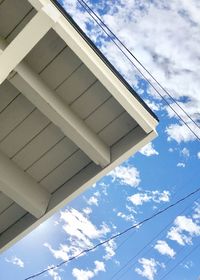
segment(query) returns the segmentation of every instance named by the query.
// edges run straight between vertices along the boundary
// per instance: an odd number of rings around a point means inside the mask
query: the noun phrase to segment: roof
[[[155,138],[157,134],[155,129],[158,122],[157,118],[113,67],[72,20],[61,8],[55,1],[45,0],[4,0],[0,1],[0,184],[0,249],[4,250],[13,244],[94,183],[150,141]]]

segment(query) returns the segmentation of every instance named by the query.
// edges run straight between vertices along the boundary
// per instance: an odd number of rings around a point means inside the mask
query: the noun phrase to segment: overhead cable
[[[110,242],[110,241],[115,239],[140,226],[151,220],[165,212],[179,204],[187,199],[200,191],[200,188],[199,188],[191,192],[182,198],[171,204],[165,208],[155,213],[134,225],[125,229],[125,230],[112,236],[109,238],[89,248],[84,250],[77,254],[71,257],[67,260],[63,261],[58,264],[47,268],[38,273],[32,275],[24,279],[25,280],[27,280],[35,278],[51,270],[53,270],[60,267],[65,264],[70,262],[75,259],[76,259],[82,255],[94,250],[99,247]]]
[[[164,279],[173,271],[185,260],[200,247],[200,242],[190,250],[190,252],[177,263],[175,263],[177,264],[173,266],[166,274],[162,276],[159,280],[163,280]]]
[[[152,87],[156,92],[165,102],[184,124],[197,139],[200,140],[200,138],[197,134],[188,124],[181,116],[173,107],[168,101],[159,91],[149,79],[143,73],[135,63],[129,57],[125,52],[115,41],[116,39],[123,47],[137,62],[156,83],[173,101],[184,113],[197,128],[200,129],[200,127],[198,123],[194,120],[191,117],[182,107],[161,84],[150,72],[133,54],[124,44],[114,33],[102,20],[89,6],[84,0],[77,0],[77,1],[88,13],[93,19],[96,23],[104,32],[109,38],[117,47],[124,55],[129,61],[136,69],[141,75]],[[114,38],[114,40],[107,31],[107,30],[111,33]]]
[[[159,237],[167,228],[173,224],[174,219],[170,222],[160,231],[149,241],[133,256],[121,267],[120,268],[119,270],[114,273],[110,279],[111,280],[115,279],[117,280],[122,279],[127,272],[138,262],[136,260],[133,264],[132,262],[134,259],[140,255],[141,257],[143,257],[152,250],[152,247],[148,250],[141,256],[141,253]],[[191,203],[181,211],[178,215],[180,215],[182,214],[190,207]],[[121,271],[125,270],[120,276],[116,278],[116,277]],[[194,200],[197,201],[198,199]],[[193,201],[192,204],[194,203]]]

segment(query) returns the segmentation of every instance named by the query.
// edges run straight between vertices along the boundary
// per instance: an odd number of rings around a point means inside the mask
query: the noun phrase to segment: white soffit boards
[[[76,25],[55,1],[45,0],[0,0],[0,251],[4,250],[29,232],[115,167],[156,137],[155,127],[159,123],[156,117]]]

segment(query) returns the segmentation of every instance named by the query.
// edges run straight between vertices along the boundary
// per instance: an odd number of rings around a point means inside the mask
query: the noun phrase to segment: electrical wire
[[[118,280],[122,278],[131,268],[134,265],[138,262],[136,260],[133,264],[132,261],[137,257],[150,245],[170,226],[173,224],[174,220],[174,219],[170,222],[149,241],[133,256],[116,272],[114,273],[110,279],[111,280],[115,279]],[[191,204],[194,204],[199,198],[196,199],[181,211],[178,215],[180,215],[184,213],[190,206],[191,208]],[[126,267],[126,269],[120,276],[116,278],[116,277],[119,273],[125,269]],[[143,258],[145,254],[149,253],[152,249],[151,247],[150,249],[146,251],[146,253],[142,255]],[[130,265],[131,263],[131,266]]]
[[[172,269],[169,270],[166,274],[162,276],[159,280],[162,280],[166,278],[166,276],[167,276],[173,271],[186,259],[200,247],[200,243],[199,241],[198,245],[194,246],[192,250],[190,250],[190,252],[177,263],[175,263],[177,264],[173,266]]]
[[[26,280],[27,280],[35,278],[51,270],[58,268],[63,265],[75,259],[84,254],[94,250],[99,247],[110,242],[110,241],[115,239],[138,227],[151,220],[165,212],[179,204],[187,199],[200,191],[200,188],[197,189],[178,200],[174,203],[171,204],[165,208],[157,212],[143,220],[119,233],[118,233],[103,241],[89,248],[82,251],[81,252],[65,261],[63,261],[56,265],[49,267],[38,273],[32,275],[27,278],[23,279]]]
[[[200,138],[193,130],[188,124],[181,116],[164,97],[158,90],[154,85],[143,73],[128,56],[122,49],[115,41],[115,38],[123,47],[137,62],[148,74],[159,86],[173,101],[185,114],[198,129],[200,129],[200,127],[197,122],[193,120],[190,116],[178,103],[171,95],[160,83],[150,72],[133,54],[123,43],[101,19],[89,6],[84,0],[77,0],[78,3],[84,8],[97,24],[105,33],[109,38],[125,56],[129,61],[137,70],[142,76],[152,87],[156,92],[165,102],[184,124],[197,139],[200,140]],[[105,28],[111,33],[114,38],[114,40],[110,35],[105,29]],[[101,23],[101,24],[96,20],[98,19]]]

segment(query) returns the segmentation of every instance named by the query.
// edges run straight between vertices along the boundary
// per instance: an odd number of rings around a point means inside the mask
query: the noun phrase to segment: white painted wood
[[[74,54],[70,48],[66,47],[45,69],[40,75],[42,78],[51,89],[55,89],[68,77],[81,65],[81,62],[79,58],[75,55]]]
[[[45,35],[30,52],[25,59],[28,64],[31,65],[32,69],[37,73],[40,73],[49,63],[55,59],[55,58],[61,51],[66,45],[64,41],[56,34],[54,30],[50,29]]]
[[[111,97],[94,112],[85,120],[86,124],[96,133],[98,133],[99,132],[111,122],[115,119],[123,112],[124,112],[124,108],[112,97]]]
[[[92,161],[80,150],[79,150],[73,154],[65,161],[52,172],[46,177],[41,181],[41,183],[48,191],[52,193],[54,191],[63,184],[76,174],[87,165]]]
[[[64,81],[63,82],[56,90],[56,91],[60,97],[61,96],[68,104],[71,104],[76,99],[92,85],[96,81],[97,81],[95,76],[88,69],[83,63],[73,74]]]
[[[147,133],[153,130],[158,122],[144,107],[129,91],[113,72],[108,68],[102,60],[93,50],[77,31],[73,27],[70,22],[68,22],[64,16],[61,16],[56,24],[53,28],[58,34],[83,62],[89,68],[108,90],[124,108],[139,124]]]
[[[18,166],[2,153],[0,153],[0,190],[9,197],[20,205],[20,206],[33,215],[38,218],[42,216],[45,212],[49,203],[50,195],[43,187],[36,183],[32,177],[22,171]]]
[[[136,129],[135,133],[132,131],[128,140],[128,144],[126,138],[124,138],[116,145],[123,146],[122,153],[120,156],[115,147],[112,148],[114,161],[109,165],[103,169],[93,163],[90,164],[65,184],[57,191],[53,195],[49,205],[47,213],[42,217],[38,220],[33,220],[31,216],[27,215],[21,220],[14,225],[0,237],[0,252],[4,251],[10,247],[16,242],[33,230],[40,224],[50,217],[70,201],[79,195],[86,190],[86,189],[104,176],[121,163],[126,160],[142,147],[154,139],[157,135],[155,131],[153,131],[147,135],[139,128],[140,132]],[[128,150],[124,151],[125,145],[126,148],[131,147]],[[133,140],[134,145],[130,145]],[[125,143],[122,142],[126,139]],[[136,134],[138,137],[135,138]]]
[[[9,207],[13,202],[11,199],[1,192],[0,193],[0,216],[1,214],[1,213],[5,211],[7,207]]]
[[[24,28],[6,48],[0,56],[0,84],[6,79],[9,74],[23,59],[28,53],[35,45],[47,32],[52,26],[53,22],[46,14],[42,9],[36,14]]]
[[[25,214],[26,214],[26,211],[18,205],[15,203],[13,203],[0,215],[0,234],[4,231],[10,226],[13,224],[20,218]]]
[[[1,4],[0,9],[0,35],[4,37],[5,38],[7,37],[22,19],[30,10],[32,8],[30,4],[27,0],[22,0],[18,1],[12,0],[6,0]]]
[[[23,234],[24,237],[26,232],[27,233],[31,231],[29,230],[36,224],[34,223],[38,221],[38,226],[40,222],[34,217],[30,214],[28,213],[26,214],[20,218],[5,231],[0,235],[0,252],[9,248],[9,246],[13,245],[13,240],[14,238],[15,242],[19,241]]]
[[[69,98],[65,100],[72,105],[74,111],[79,112],[80,116],[85,118],[90,129],[98,133],[99,131],[103,141],[107,141],[107,146],[112,145],[111,150],[111,156],[112,162],[103,168],[92,163],[71,141],[67,139],[72,144],[62,145],[58,146],[62,141],[51,148],[57,140],[56,136],[49,146],[43,145],[32,162],[29,157],[21,164],[27,167],[28,165],[33,164],[27,171],[31,173],[36,177],[43,180],[45,187],[54,192],[52,199],[49,204],[48,210],[42,218],[35,220],[31,215],[27,214],[14,224],[10,224],[8,229],[0,236],[0,247],[7,248],[26,234],[62,207],[68,202],[94,183],[99,179],[150,141],[156,136],[155,127],[157,122],[146,110],[140,102],[136,101],[124,86],[90,48],[87,43],[80,40],[72,26],[68,22],[66,27],[66,19],[59,20],[57,9],[54,8],[49,0],[29,0],[34,4],[37,9],[43,8],[46,4],[50,4],[50,10],[46,9],[45,13],[49,15],[55,21],[59,21],[55,29],[59,34],[63,34],[64,39],[75,52],[98,78],[114,98],[110,98],[103,104],[97,108],[101,103],[91,93],[90,97],[80,89],[79,93],[79,79],[76,73],[83,67],[81,66],[69,77],[65,80],[64,75],[60,81],[56,76],[54,86],[60,82],[62,83],[56,91],[63,97],[67,96],[68,92],[65,88],[71,88],[68,83],[72,77],[76,84],[75,89],[75,96],[73,100],[73,92],[69,92]],[[17,109],[20,113],[11,112],[10,105],[12,109],[12,102],[2,114],[2,120],[8,123],[8,130],[3,124],[3,138],[14,129],[18,130],[17,125],[27,117],[22,107],[22,113]],[[83,103],[91,100],[96,110],[87,119],[87,111],[85,107],[82,113],[80,111]],[[32,149],[23,151],[29,151],[33,154],[40,142],[47,138],[48,132],[45,137],[38,138],[38,142],[33,142]],[[17,115],[17,121],[6,120],[6,114],[14,116]],[[82,80],[86,90],[91,80],[86,78],[85,82]],[[17,73],[13,79],[19,83],[24,80],[19,78]],[[47,75],[43,77],[46,80],[54,78]],[[34,99],[35,93],[41,92],[32,88]],[[93,107],[87,104],[88,113]],[[25,91],[31,87],[23,85]],[[96,131],[94,118],[98,118],[96,120],[97,126]],[[60,66],[55,64],[54,70],[59,67]],[[136,127],[134,119],[139,123]],[[72,155],[73,149],[78,151]],[[31,141],[26,147],[31,147]],[[118,101],[115,105],[114,97]],[[124,109],[129,113],[122,113]],[[59,190],[55,191],[61,183]],[[67,153],[72,157],[67,158]],[[65,154],[65,148],[69,149]],[[56,96],[57,92],[52,92]],[[116,107],[112,110],[112,105]],[[17,163],[17,154],[15,159]],[[24,150],[23,148],[19,154]]]
[[[18,164],[23,170],[27,169],[30,166],[35,162],[36,162],[41,158],[60,141],[64,136],[60,129],[53,124],[52,123],[47,127],[29,143],[21,150],[14,156],[12,160]]]
[[[0,87],[0,114],[4,108],[19,94],[19,91],[6,80]]]
[[[63,102],[56,94],[55,92],[50,89],[32,69],[24,63],[20,63],[16,68],[16,70],[19,74],[10,79],[10,82],[19,90],[40,110],[56,125],[61,129],[66,136],[67,136],[78,146],[97,164],[104,166],[110,163],[110,154],[109,147],[105,145],[103,141],[101,141],[95,133],[89,129],[83,121],[70,109],[68,105]]]
[[[36,110],[31,114],[14,130],[0,143],[0,149],[10,158],[19,150],[25,146],[27,142],[28,142],[45,127],[46,127],[49,122],[49,121],[40,111]]]
[[[33,104],[26,99],[23,95],[19,95],[0,115],[0,141],[2,141],[4,137],[7,137],[7,135],[29,115],[34,109],[34,108]]]
[[[69,157],[76,151],[78,150],[78,148],[72,141],[67,138],[65,138],[61,141],[55,146],[47,153],[43,156],[29,168],[28,167],[27,171],[36,181],[40,181],[46,176],[54,170],[58,166]]]
[[[110,95],[107,90],[103,87],[101,83],[97,82],[92,86],[83,94],[78,98],[73,103],[70,107],[80,118],[84,120],[103,103],[110,97]]]
[[[9,34],[7,38],[6,36],[6,41],[9,43],[17,36],[30,20],[36,15],[37,11],[33,9],[31,10],[30,10],[16,26]],[[10,10],[13,9],[12,7]]]
[[[100,138],[106,143],[110,146],[114,144],[121,138],[125,136],[128,132],[134,128],[137,124],[127,112],[124,112],[117,118],[103,129],[99,134]]]
[[[39,75],[34,72],[25,62],[21,62],[15,69],[19,75],[15,75],[10,78],[10,82],[21,92],[40,110],[55,124],[62,130],[64,134],[68,136],[78,146],[97,164],[100,164],[101,166],[105,166],[110,163],[110,152],[109,147],[104,144],[93,131],[91,131],[81,119],[71,110],[67,104],[64,104],[63,100],[58,97],[55,92],[48,87],[42,80]],[[5,42],[3,42],[0,46],[1,50],[4,48]]]

